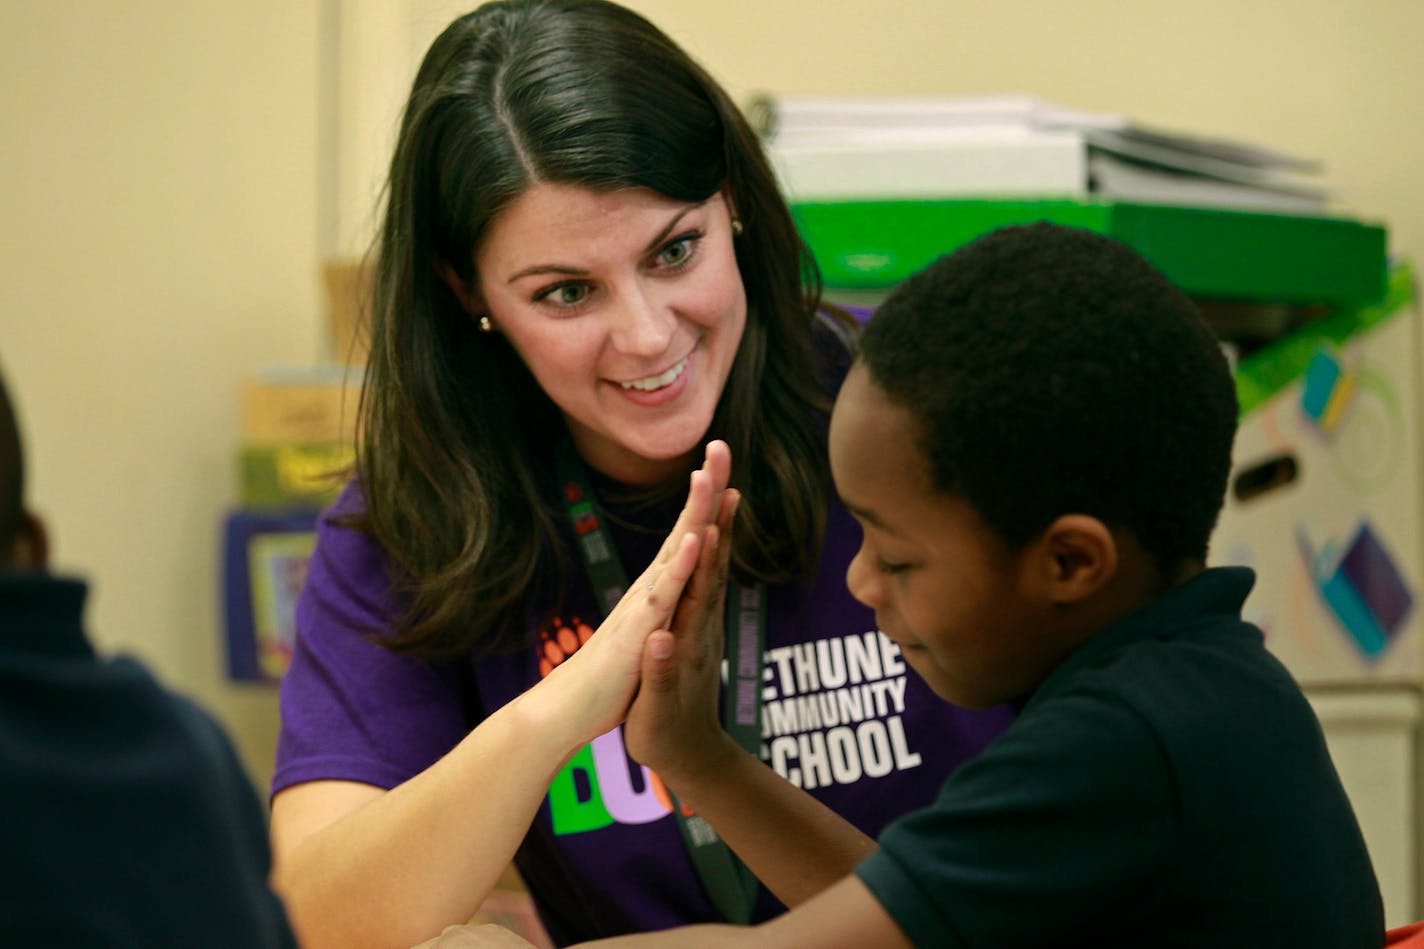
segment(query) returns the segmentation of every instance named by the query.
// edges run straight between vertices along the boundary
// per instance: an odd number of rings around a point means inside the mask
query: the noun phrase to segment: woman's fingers
[[[725,442],[716,439],[707,446],[703,465],[691,474],[687,501],[674,527],[654,560],[654,565],[669,556],[682,533],[699,530],[716,520],[720,504],[730,477],[730,451]]]
[[[702,468],[692,471],[686,502],[673,527],[650,565],[655,567],[664,562],[672,553],[684,534],[698,530],[711,520],[716,498],[711,482]]]
[[[722,440],[712,440],[706,447],[703,468],[712,477],[714,490],[720,491],[726,488],[730,481],[731,465],[731,455],[729,446]]]
[[[652,564],[641,579],[645,585],[646,597],[634,597],[634,602],[644,602],[664,624],[677,607],[687,583],[697,569],[703,544],[703,534],[695,532],[683,533],[680,541],[665,564]]]
[[[634,583],[632,588],[615,609],[615,613],[625,612],[631,602],[648,604],[655,624],[670,625],[675,611],[681,611],[684,591],[705,555],[710,561],[691,606],[700,610],[704,618],[711,601],[720,602],[720,589],[726,574],[727,554],[714,558],[715,550],[725,545],[716,543],[716,534],[727,537],[739,494],[726,486],[730,471],[730,451],[724,442],[714,440],[708,445],[704,465],[691,474],[688,499],[674,527],[651,564]],[[713,534],[712,544],[708,545],[704,539]]]
[[[720,626],[713,625],[709,629],[709,620],[714,619],[714,611],[722,600],[719,549],[724,546],[719,529],[714,525],[705,529],[696,570],[677,607],[672,624],[681,651],[692,658],[697,667],[710,660],[719,660],[721,655]]]

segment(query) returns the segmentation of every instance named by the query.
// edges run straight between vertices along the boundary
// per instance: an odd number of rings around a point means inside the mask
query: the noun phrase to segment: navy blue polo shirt
[[[1261,631],[1239,617],[1255,575],[1243,567],[1205,571],[1102,632],[1064,661],[1030,698],[1016,722],[978,758],[949,778],[935,804],[895,822],[880,835],[880,848],[855,871],[916,945],[1008,949],[1019,946],[1298,947],[1353,949],[1384,944],[1380,893],[1358,824],[1326,748],[1320,724],[1294,679],[1264,647]]]
[[[267,884],[270,862],[265,813],[230,743],[214,720],[192,703],[162,688],[137,661],[97,657],[84,631],[81,616],[87,587],[81,581],[0,571],[0,856],[0,929],[6,944],[161,947],[295,947],[282,905]]]

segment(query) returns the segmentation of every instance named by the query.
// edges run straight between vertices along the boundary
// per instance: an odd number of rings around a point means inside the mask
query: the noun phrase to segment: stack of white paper
[[[1247,143],[1151,128],[1118,115],[1083,112],[1021,94],[946,98],[864,98],[758,97],[748,111],[762,135],[784,191],[792,201],[927,198],[1054,198],[1091,199],[1322,214],[1329,196],[1318,180],[1319,163]]]

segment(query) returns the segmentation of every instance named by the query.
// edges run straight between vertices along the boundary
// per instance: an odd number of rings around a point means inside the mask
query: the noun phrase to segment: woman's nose
[[[610,336],[614,346],[619,352],[644,356],[655,356],[665,352],[672,338],[676,325],[676,318],[669,306],[639,285],[630,289],[622,295],[611,317]]]

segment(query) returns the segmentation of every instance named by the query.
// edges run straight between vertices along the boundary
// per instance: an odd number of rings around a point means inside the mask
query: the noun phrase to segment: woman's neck
[[[699,461],[699,449],[682,456],[666,459],[651,459],[602,441],[590,444],[588,439],[581,439],[575,432],[574,443],[577,453],[589,467],[604,477],[631,487],[656,487],[685,477],[693,471]]]

